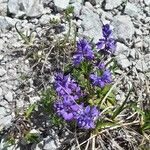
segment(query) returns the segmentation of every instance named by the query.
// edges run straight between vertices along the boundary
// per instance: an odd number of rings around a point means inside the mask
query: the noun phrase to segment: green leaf
[[[24,112],[25,116],[26,119],[30,118],[34,110],[37,105],[35,102],[34,104],[30,105],[28,109]]]
[[[100,129],[109,128],[117,125],[117,123],[116,122],[112,122],[105,120],[101,120],[97,122],[96,129]]]
[[[30,133],[30,132],[26,134],[24,138],[25,140],[28,144],[33,143],[38,143],[39,141],[39,135],[36,133]]]

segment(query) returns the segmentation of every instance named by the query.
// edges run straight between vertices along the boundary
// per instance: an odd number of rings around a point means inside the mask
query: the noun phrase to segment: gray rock
[[[76,3],[72,3],[74,4],[70,5],[74,7],[74,16],[79,17],[81,12],[82,7],[81,3],[77,2]]]
[[[0,67],[0,77],[4,76],[6,74],[6,70],[2,67]]]
[[[93,38],[93,42],[98,42],[98,41],[102,36],[101,30],[102,28],[102,23],[100,22],[99,15],[95,13],[90,9],[86,7],[83,6],[82,10],[81,11],[81,15],[80,17],[82,21],[81,26],[83,30],[83,32],[82,36]]]
[[[7,0],[0,0],[0,15],[5,16],[7,15]]]
[[[125,8],[125,9],[124,13],[128,15],[134,17],[132,16],[137,17],[138,15],[138,10],[137,6],[133,3],[130,3],[128,2]]]
[[[4,50],[3,49],[4,40],[2,39],[0,39],[0,50]]]
[[[11,102],[13,99],[13,93],[10,91],[4,96],[7,101]]]
[[[59,144],[58,141],[54,140],[52,137],[48,137],[44,140],[45,142],[44,141],[45,144],[43,148],[45,150],[50,150],[48,149],[54,150],[58,149]]]
[[[117,7],[122,4],[124,0],[106,0],[105,10],[111,10]]]
[[[70,0],[69,4],[70,3],[71,4],[76,3],[80,3],[81,4],[85,1],[83,0]]]
[[[101,5],[104,0],[89,0],[89,2],[93,5]]]
[[[2,88],[0,88],[0,97],[2,97],[3,93]]]
[[[116,56],[117,63],[124,69],[125,69],[130,66],[131,66],[131,63],[124,54],[120,54]]]
[[[147,53],[144,57],[144,60],[147,66],[148,69],[147,72],[150,68],[150,52],[148,55]]]
[[[143,72],[148,71],[148,68],[145,62],[146,61],[140,59],[139,61],[138,59],[138,63],[137,61],[135,68],[136,66],[137,70]]]
[[[130,51],[130,55],[134,60],[136,57],[136,49],[131,49]]]
[[[130,52],[130,49],[125,45],[123,43],[117,42],[117,47],[116,48],[115,55],[123,54],[128,57]]]
[[[144,0],[144,2],[148,7],[150,4],[150,0]]]
[[[116,39],[117,39],[125,43],[127,43],[127,40],[130,40],[128,41],[132,40],[132,37],[134,33],[134,27],[130,17],[125,15],[126,16],[118,15],[114,17],[112,24],[114,28],[114,32],[113,32]]]
[[[66,9],[69,5],[69,1],[71,0],[54,0],[54,4],[57,8],[57,10],[61,10],[59,11]]]
[[[10,18],[8,17],[0,16],[0,29],[8,29],[15,26],[16,22],[20,20]]]
[[[9,13],[14,15],[18,17],[23,17],[21,16],[25,15],[29,17],[38,17],[42,15],[43,13],[43,9],[44,11],[43,5],[41,0],[20,0],[22,1],[18,0],[9,0],[8,5],[8,9]]]
[[[39,20],[40,24],[43,25],[50,23],[50,19],[51,19],[50,15],[45,15],[47,14],[43,15],[42,16]]]
[[[146,6],[144,10],[147,16],[150,17],[150,6],[147,6],[147,8]]]

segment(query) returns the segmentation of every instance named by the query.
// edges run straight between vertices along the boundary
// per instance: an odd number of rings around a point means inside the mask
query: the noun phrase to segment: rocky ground
[[[119,85],[116,99],[123,99],[125,96],[125,91],[123,87],[127,87],[131,85],[136,89],[132,99],[143,99],[147,102],[149,98],[150,76],[150,0],[89,0],[85,1],[81,0],[23,0],[0,0],[0,132],[5,128],[9,128],[13,122],[16,114],[16,109],[21,113],[31,104],[40,100],[40,91],[48,86],[53,81],[53,71],[61,66],[61,58],[57,57],[56,58],[58,50],[53,48],[53,43],[59,38],[63,37],[68,31],[69,27],[64,18],[64,11],[69,5],[74,7],[74,11],[72,21],[76,26],[77,36],[80,37],[88,37],[93,38],[93,42],[97,42],[101,35],[102,24],[109,23],[113,29],[114,36],[117,41],[117,49],[115,55],[115,59],[120,67],[117,71],[118,76],[124,72],[130,72],[122,81]],[[36,145],[30,145],[30,148],[26,146],[23,149],[33,149],[37,150],[44,149],[44,150],[55,149],[60,146],[60,144],[63,140],[59,137],[56,129],[50,129],[50,135],[44,136],[40,143]],[[26,40],[18,34],[16,28],[25,35],[26,33],[29,38]],[[4,149],[3,135],[0,135],[1,141],[0,149]],[[58,20],[59,24],[53,27],[51,20]],[[21,149],[16,147],[9,147],[10,150],[15,149]],[[70,34],[74,34],[72,30]],[[49,51],[52,51],[50,55]],[[73,146],[72,149],[76,149]]]

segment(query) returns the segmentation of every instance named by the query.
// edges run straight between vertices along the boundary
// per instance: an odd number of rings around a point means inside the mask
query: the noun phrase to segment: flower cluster
[[[83,79],[83,81],[79,80],[78,81],[84,82],[84,80],[89,80],[84,83],[85,87],[87,82],[87,88],[84,88],[82,83],[82,90],[79,85],[81,85],[80,82],[78,84],[72,77],[74,76],[73,72],[70,72],[70,74],[57,73],[55,76],[55,89],[57,93],[58,97],[58,100],[54,103],[54,108],[59,116],[61,116],[64,120],[69,121],[75,121],[77,124],[79,128],[86,129],[91,129],[95,128],[95,124],[100,114],[99,109],[98,111],[97,106],[90,106],[89,99],[86,100],[85,95],[88,97],[87,95],[92,92],[87,91],[93,88],[96,90],[95,86],[99,87],[100,88],[104,88],[108,83],[109,85],[112,81],[112,77],[111,71],[107,68],[106,67],[104,60],[99,60],[102,58],[97,58],[98,55],[95,55],[93,50],[91,44],[85,39],[82,39],[77,42],[77,49],[73,56],[73,69],[77,69],[75,71],[80,73],[75,77],[79,79],[80,74],[82,75]],[[116,45],[115,41],[112,37],[112,32],[108,24],[107,24],[102,27],[103,36],[104,38],[100,39],[98,43],[96,44],[98,49],[100,50],[97,50],[105,53],[103,54],[112,54],[115,50]],[[86,70],[83,74],[82,70]],[[86,62],[87,63],[82,63],[82,62]]]
[[[78,65],[79,64],[83,61],[85,60],[83,59],[92,60],[94,59],[94,52],[93,52],[91,47],[89,43],[88,43],[86,39],[82,39],[78,41],[77,44],[77,50],[74,56],[73,57],[74,65]]]
[[[100,49],[97,51],[101,51],[107,54],[111,54],[114,53],[114,52],[116,48],[116,41],[115,41],[113,37],[112,39],[112,30],[111,30],[109,25],[107,24],[105,25],[104,25],[102,29],[103,36],[104,37],[98,40],[100,41],[96,44],[98,49]]]
[[[55,76],[55,86],[57,93],[58,94],[60,98],[54,105],[55,111],[56,109],[57,114],[64,118],[66,121],[75,120],[80,128],[90,129],[95,127],[94,123],[99,114],[97,109],[95,107],[91,108],[88,105],[85,109],[83,104],[77,104],[76,100],[80,98],[82,95],[80,87],[75,82],[73,79],[71,79],[70,75],[66,75],[66,76],[61,73],[60,73]],[[85,114],[87,113],[88,115]]]
[[[110,69],[109,71],[108,69],[104,71],[102,76],[98,76],[94,74],[91,74],[90,77],[91,80],[93,85],[96,86],[98,86],[102,88],[106,85],[112,82],[111,75]]]

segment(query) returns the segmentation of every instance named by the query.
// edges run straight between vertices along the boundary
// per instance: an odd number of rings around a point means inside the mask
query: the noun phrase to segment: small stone
[[[0,16],[0,29],[10,29],[10,28],[15,26],[16,22],[20,21],[17,19],[13,19],[8,17]]]
[[[4,40],[2,39],[0,39],[0,50],[3,50]]]
[[[54,0],[54,4],[57,8],[57,10],[61,10],[59,11],[66,9],[69,5],[69,0]]]
[[[85,1],[83,0],[70,0],[69,4],[70,3],[71,4],[76,3],[80,3],[81,4]]]
[[[126,15],[122,16],[123,15],[118,15],[114,17],[112,24],[114,28],[114,32],[113,32],[116,39],[125,43],[128,43],[126,42],[127,40],[131,41],[132,39],[132,37],[134,33],[134,27],[130,17]]]
[[[5,16],[7,15],[7,1],[5,0],[0,0],[0,15]]]
[[[77,2],[76,3],[72,3],[74,4],[70,5],[74,7],[74,16],[79,17],[80,16],[80,12],[82,8],[82,7],[81,3]]]
[[[5,96],[5,99],[10,102],[13,100],[13,93],[9,91]]]
[[[136,50],[135,49],[131,49],[130,52],[130,56],[135,59],[136,57]]]
[[[2,67],[0,67],[0,77],[4,76],[6,74],[6,70]]]
[[[139,60],[136,64],[136,66],[134,67],[138,68],[136,69],[142,72],[148,71],[148,68],[144,60]]]
[[[43,25],[50,23],[51,16],[46,14],[45,15],[41,15],[43,16],[39,19],[40,24]]]
[[[124,55],[128,56],[130,52],[130,49],[125,45],[123,43],[117,42],[117,45],[115,53],[116,56],[120,54],[124,54]]]
[[[43,149],[45,150],[49,150],[49,148],[52,150],[56,150],[58,148],[59,144],[59,142],[51,137],[50,135],[49,137],[48,137],[43,141],[45,141],[44,144],[45,142]]]
[[[146,6],[144,10],[147,16],[150,17],[150,6],[147,6],[147,8]]]
[[[150,0],[144,0],[144,2],[148,7],[150,4]]]
[[[129,61],[125,55],[121,54],[117,56],[116,57],[117,63],[124,69],[125,69],[130,66],[131,66],[131,62]]]
[[[127,2],[127,5],[126,5],[124,13],[132,17],[132,16],[137,17],[138,15],[138,9],[136,5],[132,3]]]
[[[43,7],[42,1],[38,0],[34,1],[36,0],[21,0],[23,1],[17,0],[9,0],[8,3],[8,9],[9,13],[15,15],[13,16],[22,17],[24,15],[28,16],[29,17],[38,17],[42,15],[43,13],[44,8]]]
[[[80,36],[88,37],[93,38],[93,42],[95,43],[99,42],[98,41],[102,36],[101,29],[102,31],[102,23],[100,22],[99,15],[96,13],[95,13],[90,9],[84,6],[83,7],[81,11],[81,15],[80,17],[82,21],[81,26],[83,30],[83,34],[82,32]]]
[[[111,10],[119,6],[123,3],[123,0],[106,0],[105,10]]]
[[[1,87],[0,90],[0,98],[3,94],[2,88]]]

